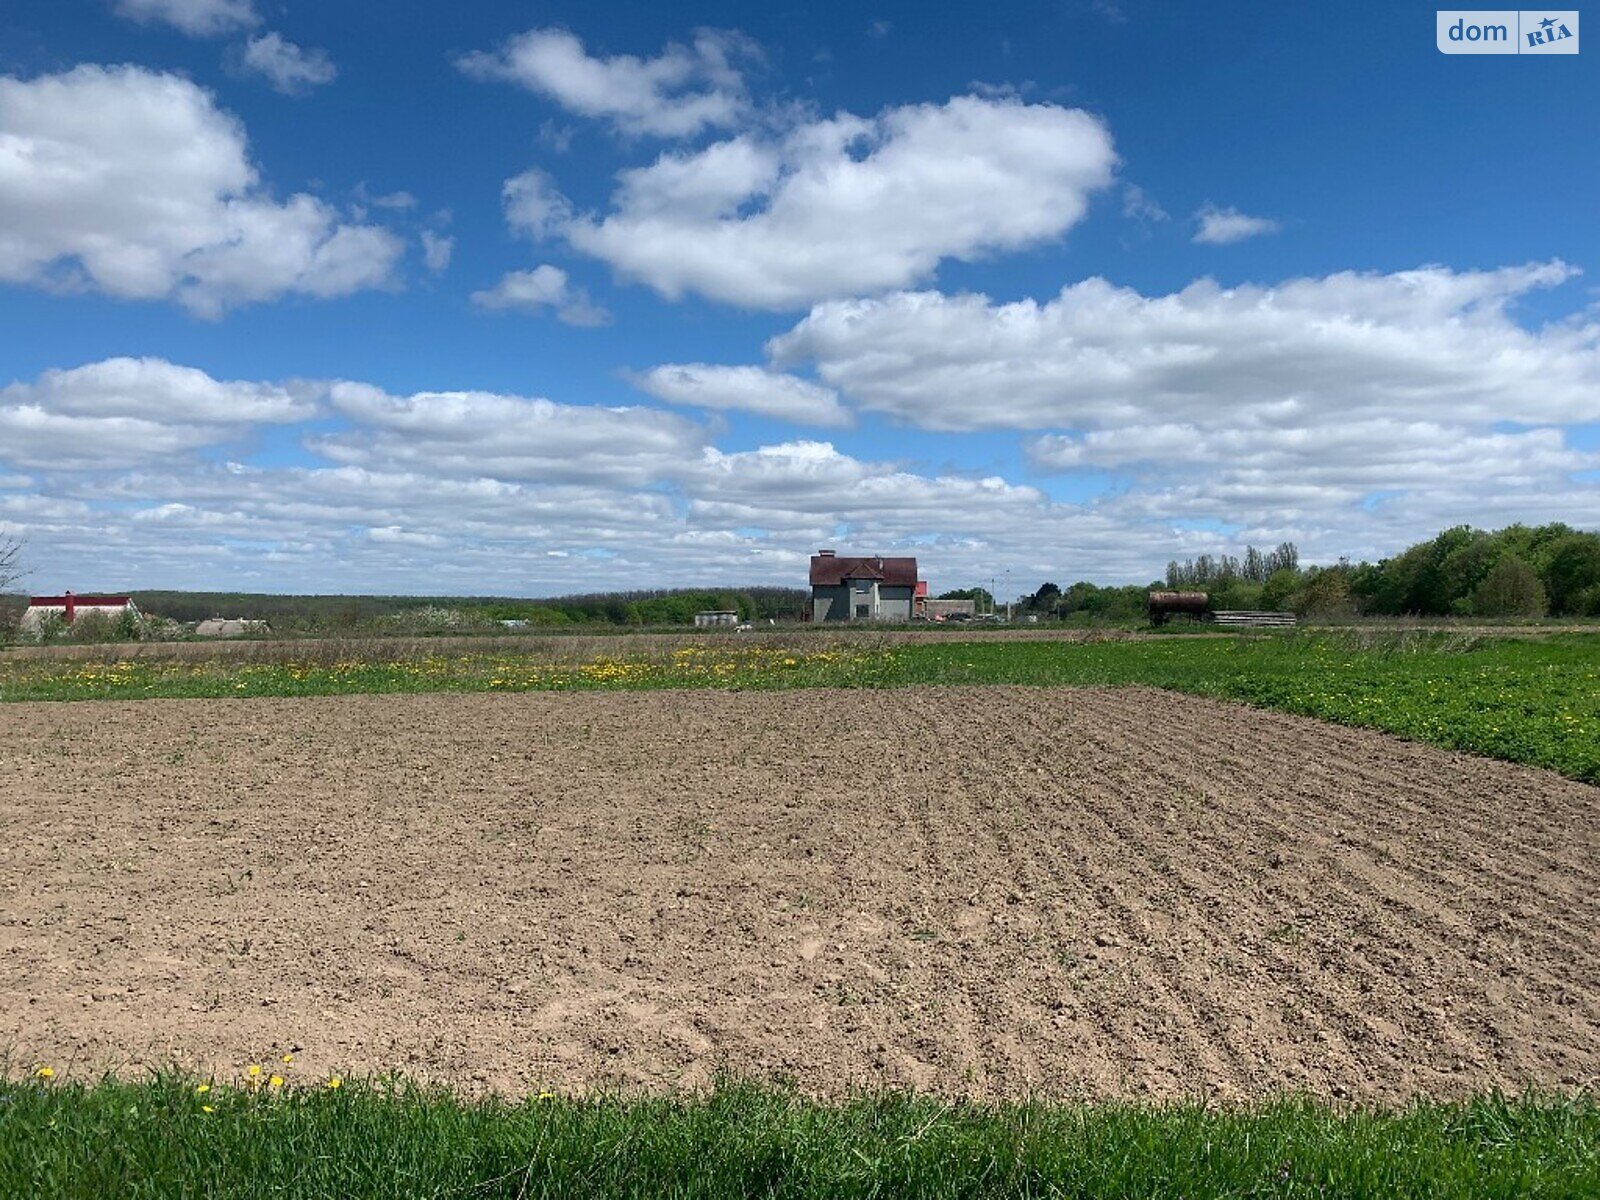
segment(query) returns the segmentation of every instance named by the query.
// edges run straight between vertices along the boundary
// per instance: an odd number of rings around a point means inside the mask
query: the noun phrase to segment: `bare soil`
[[[1294,1088],[1349,1100],[1458,1095],[1492,1086],[1576,1089],[1600,1076],[1600,790],[1546,772],[1437,751],[1381,735],[1150,690],[930,689],[888,692],[522,694],[4,705],[0,724],[0,1039],[17,1071],[39,1062],[76,1073],[174,1063],[233,1079],[252,1061],[298,1078],[391,1068],[469,1088],[660,1090],[706,1083],[721,1069],[792,1080],[815,1094],[885,1084],[969,1095],[1255,1096]]]

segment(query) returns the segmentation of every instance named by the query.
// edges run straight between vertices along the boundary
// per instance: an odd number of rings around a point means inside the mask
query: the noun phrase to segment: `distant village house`
[[[908,622],[917,614],[917,560],[912,557],[844,557],[824,549],[810,559],[811,606],[810,619],[816,623],[839,621],[875,621]]]
[[[21,620],[20,631],[27,636],[38,637],[53,619],[70,627],[79,617],[89,614],[98,614],[113,620],[127,613],[138,616],[138,610],[129,596],[78,595],[68,592],[59,596],[33,596]]]

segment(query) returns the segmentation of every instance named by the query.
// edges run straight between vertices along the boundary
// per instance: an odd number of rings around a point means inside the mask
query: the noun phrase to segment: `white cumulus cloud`
[[[216,107],[212,95],[184,78],[138,68],[86,66],[29,81],[0,76],[0,281],[64,288],[88,288],[127,299],[176,299],[200,316],[215,317],[231,306],[298,293],[327,297],[390,284],[404,247],[399,237],[377,226],[344,223],[330,206],[304,193],[279,203],[268,194],[248,156],[244,131],[236,119]]]
[[[1168,559],[1296,540],[1306,561],[1383,556],[1448,524],[1560,521],[1600,526],[1597,456],[1568,430],[1596,416],[1596,330],[1583,317],[1515,335],[1504,307],[1525,289],[1565,279],[1569,269],[1548,263],[1500,272],[1427,272],[1290,281],[1220,313],[1165,311],[1139,325],[1141,308],[1171,300],[1111,292],[1083,328],[1134,322],[1125,346],[1100,341],[1086,360],[1038,338],[1022,313],[965,312],[971,341],[951,352],[1013,365],[990,373],[1046,421],[1021,441],[1035,472],[1076,472],[1093,490],[1075,503],[1051,499],[1045,485],[979,464],[930,462],[803,436],[767,445],[720,445],[721,426],[650,406],[615,408],[469,389],[395,394],[367,382],[241,382],[156,359],[114,359],[42,374],[0,389],[0,524],[27,540],[40,586],[233,586],[241,589],[529,594],[692,584],[804,583],[806,555],[820,545],[917,556],[936,590],[978,583],[1032,590],[1042,580],[1149,581]],[[863,336],[880,339],[872,392],[926,405],[933,417],[1000,410],[950,359],[923,365],[922,345],[869,321]],[[744,369],[688,364],[661,373],[662,394],[705,409],[774,402],[761,389],[793,386]],[[1451,381],[1432,372],[1430,328],[1455,324],[1485,352]],[[298,438],[307,455],[298,466],[251,464],[259,437],[272,430],[274,447]],[[1382,354],[1357,353],[1333,312],[1363,312]],[[1322,356],[1352,365],[1348,406],[1309,401],[1338,394]],[[1279,385],[1298,353],[1311,391],[1284,400]],[[795,400],[861,404],[851,388],[796,380],[826,393]],[[1505,416],[1505,397],[1534,400],[1520,418]],[[1059,408],[1040,401],[1049,380],[1067,393]],[[905,454],[926,454],[937,438],[904,439]],[[1500,391],[1521,370],[1533,381],[1524,392]],[[1288,309],[1279,326],[1252,309]],[[1420,346],[1413,360],[1397,356],[1400,343]],[[1243,320],[1236,344],[1221,334]]]
[[[1229,493],[1254,505],[1293,503],[1296,496],[1313,496],[1321,506],[1356,504],[1373,493],[1450,487],[1468,478],[1485,487],[1518,488],[1566,478],[1576,472],[1600,466],[1600,455],[1579,452],[1568,445],[1561,429],[1540,428],[1519,432],[1494,432],[1463,425],[1373,418],[1299,428],[1204,429],[1193,424],[1104,430],[1078,436],[1046,435],[1029,444],[1028,454],[1043,469],[1101,468],[1131,471],[1144,479],[1204,479],[1204,491],[1219,500]]]
[[[544,264],[530,271],[515,271],[505,274],[493,288],[474,292],[471,300],[481,307],[492,310],[517,310],[536,314],[550,309],[566,324],[583,327],[599,326],[610,322],[610,313],[590,300],[586,290],[572,285],[566,272],[552,265]]]
[[[440,274],[447,270],[452,259],[455,243],[454,237],[424,230],[420,236],[423,249],[424,264],[429,273]]]
[[[251,0],[115,0],[114,7],[119,15],[144,23],[159,22],[167,24],[192,37],[212,37],[252,28],[261,22]]]
[[[1122,213],[1124,217],[1146,223],[1153,222],[1163,222],[1169,219],[1169,214],[1137,184],[1125,183],[1122,190]]]
[[[0,389],[0,456],[16,465],[59,470],[136,464],[227,440],[256,425],[290,423],[309,419],[317,413],[316,389],[308,385],[291,386],[218,380],[201,371],[154,358],[116,358],[75,368],[45,371],[34,382],[19,382]]]
[[[1066,286],[1053,300],[997,304],[982,295],[923,292],[821,304],[791,330],[769,341],[768,353],[778,368],[813,363],[821,380],[861,407],[934,429],[1048,429],[1197,423],[1204,426],[1306,427],[1371,415],[1416,420],[1559,423],[1600,419],[1600,327],[1578,321],[1525,330],[1505,310],[1518,296],[1565,282],[1577,273],[1562,262],[1459,273],[1439,266],[1385,274],[1351,272],[1227,289],[1205,279],[1172,294],[1149,297],[1097,278]]]
[[[338,463],[384,470],[406,470],[517,481],[644,484],[660,478],[670,466],[697,455],[707,436],[701,426],[676,414],[640,407],[606,408],[484,392],[426,392],[397,397],[364,383],[338,382],[329,389],[332,408],[356,424],[355,432],[329,435],[312,443],[317,452]]]
[[[1194,215],[1198,228],[1192,240],[1199,244],[1224,245],[1279,231],[1280,225],[1276,220],[1244,214],[1234,208],[1220,208],[1207,204]]]
[[[263,76],[278,92],[292,96],[304,96],[318,86],[330,83],[337,77],[337,68],[325,51],[319,49],[305,50],[276,32],[269,32],[248,40],[240,59],[245,70]]]
[[[540,240],[560,234],[572,219],[573,211],[570,203],[557,187],[554,180],[544,171],[534,168],[517,175],[506,182],[501,191],[507,222],[514,230],[535,240]]]
[[[626,133],[674,137],[692,136],[707,128],[734,126],[746,116],[750,105],[738,61],[757,56],[751,43],[735,34],[701,29],[690,46],[670,42],[656,58],[619,55],[606,57],[589,55],[579,37],[562,29],[535,29],[511,38],[497,52],[475,52],[458,59],[460,68],[475,79],[511,82],[549,98],[570,112],[586,117],[609,120]]]
[[[801,440],[730,453],[708,446],[685,482],[693,520],[725,526],[751,525],[777,529],[816,529],[820,537],[829,526],[841,522],[873,531],[870,542],[902,541],[935,528],[944,536],[991,536],[1008,521],[1035,521],[1052,508],[1037,489],[1010,484],[998,477],[928,476],[909,471],[899,464],[858,459],[827,442]]]
[[[845,426],[852,423],[851,413],[840,403],[836,392],[797,377],[752,366],[731,366],[694,363],[660,365],[633,377],[633,382],[647,393],[669,403],[718,410],[738,410],[798,423],[821,426]]]
[[[1109,133],[1097,117],[1052,105],[962,95],[946,103],[895,107],[870,120],[847,114],[796,125],[780,135],[742,134],[695,151],[663,154],[651,165],[622,172],[611,213],[578,217],[550,180],[536,170],[515,178],[506,187],[507,216],[513,227],[538,238],[562,234],[571,245],[673,300],[691,292],[750,308],[800,308],[818,299],[883,291],[925,281],[943,259],[971,260],[1033,246],[1059,236],[1083,218],[1091,192],[1109,185],[1116,159]]]
[[[1052,300],[995,304],[983,296],[916,293],[820,305],[794,329],[768,343],[772,369],[808,366],[848,404],[934,430],[1039,430],[1024,446],[1035,470],[1113,472],[1123,483],[1096,507],[1121,519],[1224,522],[1336,545],[1342,535],[1351,554],[1383,550],[1383,538],[1349,531],[1392,528],[1395,547],[1428,532],[1427,521],[1491,520],[1496,503],[1547,519],[1562,517],[1562,504],[1592,504],[1597,489],[1584,481],[1600,459],[1569,441],[1569,428],[1600,421],[1600,326],[1583,316],[1526,329],[1508,311],[1520,296],[1569,281],[1577,272],[1554,261],[1481,272],[1432,267],[1386,274],[1349,273],[1226,289],[1204,280],[1171,295],[1148,297],[1094,278],[1068,287]]]

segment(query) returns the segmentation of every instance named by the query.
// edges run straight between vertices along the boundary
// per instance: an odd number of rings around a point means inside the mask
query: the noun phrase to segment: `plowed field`
[[[42,1061],[75,1071],[172,1063],[233,1078],[248,1063],[293,1055],[292,1077],[381,1069],[516,1092],[609,1085],[655,1089],[706,1082],[718,1069],[790,1078],[818,1094],[881,1083],[972,1095],[1261,1095],[1286,1088],[1361,1099],[1594,1082],[1600,1064],[1600,790],[1532,769],[1442,752],[1375,734],[1144,689],[930,689],[925,690],[386,696],[5,706],[0,718],[0,1037],[16,1067]]]

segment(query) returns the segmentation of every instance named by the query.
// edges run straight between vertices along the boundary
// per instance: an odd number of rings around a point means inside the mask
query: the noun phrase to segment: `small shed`
[[[126,612],[138,617],[138,611],[130,596],[94,595],[78,595],[70,591],[58,596],[32,596],[20,623],[20,631],[25,635],[38,636],[52,618],[58,619],[68,626],[74,624],[78,617],[87,614],[99,614],[113,620]]]
[[[695,627],[730,626],[738,626],[740,622],[740,614],[735,610],[708,610],[695,613],[694,621]]]

